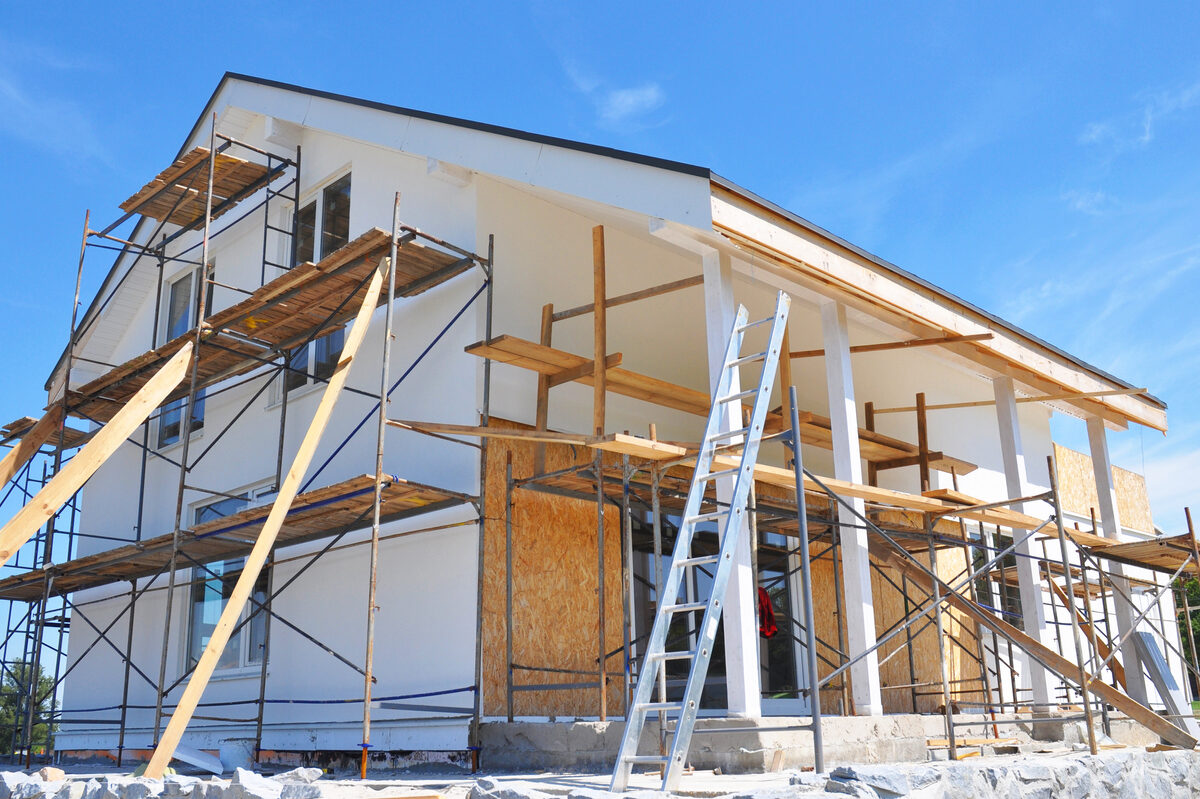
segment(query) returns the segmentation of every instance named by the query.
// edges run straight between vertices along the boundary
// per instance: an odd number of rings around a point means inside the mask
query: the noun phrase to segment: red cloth
[[[765,638],[770,638],[777,634],[778,628],[775,620],[772,602],[768,593],[763,587],[757,587],[759,626],[760,635]]]

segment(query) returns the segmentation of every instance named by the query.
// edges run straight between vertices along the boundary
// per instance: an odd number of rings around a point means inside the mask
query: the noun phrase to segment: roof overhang
[[[985,374],[1010,376],[1033,394],[1089,394],[1135,387],[1084,362],[1021,329],[857,247],[723,179],[712,178],[712,231],[759,267],[776,272],[916,336],[992,334],[989,340],[944,345],[948,350],[978,365]],[[1114,427],[1124,428],[1129,421],[1166,432],[1166,403],[1144,393],[1060,399],[1054,405],[1077,416],[1098,416]]]

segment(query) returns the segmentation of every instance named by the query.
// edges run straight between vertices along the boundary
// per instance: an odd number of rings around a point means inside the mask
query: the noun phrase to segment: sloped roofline
[[[228,82],[235,80],[390,113],[615,159],[706,179],[784,217],[815,235],[851,252],[886,271],[918,284],[951,302],[980,315],[1037,346],[1052,352],[1077,366],[1121,387],[1134,388],[1132,384],[1101,369],[958,296],[828,231],[702,166],[608,147],[374,101],[245,74],[227,71],[216,86],[181,145],[176,158],[182,155],[210,112],[214,103]],[[118,256],[100,288],[82,318],[81,324],[90,318],[124,257],[124,252]],[[45,383],[48,391],[64,361],[66,348]],[[1167,404],[1162,400],[1146,392],[1141,398],[1166,410]],[[145,220],[139,220],[132,235],[133,238]]]

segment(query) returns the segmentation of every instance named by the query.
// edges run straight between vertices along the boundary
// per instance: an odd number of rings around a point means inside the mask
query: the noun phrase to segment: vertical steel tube
[[[950,760],[958,760],[953,714],[953,703],[951,698],[946,658],[945,644],[946,640],[943,617],[940,579],[932,579],[931,583],[932,599],[934,609],[939,665],[944,706],[945,724],[947,732]],[[933,532],[933,523],[930,514],[924,513],[924,519],[930,565],[930,569],[935,576],[939,576]]]
[[[1090,676],[1087,670],[1079,624],[1074,608],[1068,608],[1079,671],[1080,690],[1086,724],[1090,753],[1095,756],[1098,751],[1089,690]],[[1054,460],[1051,455],[1047,460],[1049,478],[1062,561],[1064,570],[1067,599],[1073,603],[1074,599],[1073,579],[1071,574],[1068,547],[1058,489],[1058,481]]]
[[[1099,677],[1101,659],[1098,641],[1097,625],[1091,597],[1090,583],[1087,574],[1087,563],[1086,558],[1079,554],[1081,582],[1084,593],[1084,603],[1090,636],[1092,656],[1087,659],[1089,663],[1095,662],[1094,671],[1092,676]],[[1102,728],[1106,735],[1111,735],[1111,726],[1106,702],[1102,700],[1099,703],[1102,721]]]
[[[812,584],[810,548],[807,519],[806,498],[804,490],[802,448],[800,439],[796,387],[788,386],[790,411],[792,461],[795,476],[798,530],[801,566],[801,576],[805,592],[806,659],[808,675],[811,720],[814,745],[814,769],[816,773],[824,773],[823,737],[821,719],[821,709]]]
[[[655,601],[656,612],[661,605],[663,582],[663,550],[661,516],[660,481],[660,469],[656,464],[651,467],[652,512]],[[666,660],[660,660],[655,666],[658,691],[658,702],[666,703]],[[659,729],[659,754],[666,756],[666,714],[661,709],[658,713]],[[639,679],[649,678],[649,675],[639,674]],[[657,438],[652,434],[651,439]]]
[[[512,470],[512,454],[510,450],[506,457],[505,531],[506,585],[506,622],[505,626],[507,698],[507,720],[511,723],[514,719],[513,642],[513,610],[512,539],[513,535],[512,502],[513,477]]]
[[[118,736],[118,751],[116,764],[119,768],[122,764],[125,738],[128,704],[130,669],[132,658],[132,649],[135,626],[135,614],[137,595],[137,584],[135,579],[130,581],[130,604],[123,677],[122,697],[120,711],[120,720]]]
[[[597,449],[592,463],[596,481],[597,523],[597,570],[598,646],[598,677],[599,721],[607,721],[606,678],[606,648],[605,644],[606,616],[605,587],[605,529],[604,506],[603,465],[602,451]]]
[[[199,274],[200,278],[197,288],[195,348],[192,359],[187,397],[182,409],[180,436],[182,443],[173,535],[170,561],[163,636],[155,714],[154,741],[156,746],[161,731],[167,660],[170,648],[170,636],[178,560],[178,551],[183,525],[184,505],[192,422],[194,411],[198,378],[198,367],[203,328],[202,323],[206,316],[207,287],[209,280],[209,255],[215,158],[215,137],[216,115],[215,111],[211,118],[204,220]]]
[[[364,680],[362,753],[359,776],[365,781],[369,757],[372,685],[374,681],[373,671],[374,637],[376,612],[378,557],[383,484],[384,478],[383,463],[387,424],[389,376],[392,340],[393,310],[398,249],[400,192],[394,194],[393,219],[389,259],[387,294],[380,374],[373,510],[369,556],[369,571]]]
[[[906,645],[909,677],[909,689],[912,713],[918,713],[918,706],[917,679],[915,666],[914,641],[911,624],[905,624]],[[909,595],[909,582],[907,576],[901,573],[901,585],[903,596],[905,619],[912,613]]]
[[[274,567],[275,550],[272,549],[267,564],[268,582],[264,605],[261,611],[264,615],[264,629],[259,678],[259,696],[257,705],[255,740],[255,763],[260,762],[265,714],[265,696],[270,650],[271,619],[272,615],[271,607],[274,585]]]
[[[841,554],[841,531],[838,520],[836,502],[830,502],[828,517],[831,534],[833,569],[835,588],[835,618],[839,655],[839,667],[849,661],[849,654],[846,650],[844,622],[844,597],[842,581]],[[854,715],[853,703],[845,673],[839,679],[839,685],[842,696],[842,711],[844,715]]]
[[[622,456],[622,550],[621,565],[622,569],[623,619],[623,676],[624,680],[623,701],[623,714],[628,721],[632,695],[631,691],[633,654],[632,649],[633,619],[633,576],[632,524],[629,487],[630,467],[630,460],[627,454]]]
[[[475,628],[475,681],[473,721],[469,738],[472,754],[473,771],[478,769],[478,758],[480,750],[480,729],[483,706],[483,607],[485,564],[488,439],[485,435],[480,442],[478,503],[477,508],[478,517]],[[494,258],[494,236],[489,234],[487,262],[484,268],[486,282],[484,340],[491,340],[495,273]],[[490,358],[485,358],[483,364],[483,390],[480,426],[487,427],[490,419]]]

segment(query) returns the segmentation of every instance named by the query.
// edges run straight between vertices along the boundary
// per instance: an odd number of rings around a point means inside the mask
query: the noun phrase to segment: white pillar
[[[1087,420],[1089,442],[1098,498],[1100,518],[1104,537],[1120,541],[1122,530],[1105,427],[1101,417],[1090,416]],[[1121,647],[1121,660],[1125,670],[1127,692],[1130,697],[1143,704],[1147,704],[1147,689],[1141,663],[1131,637]],[[1137,611],[1118,594],[1115,598],[1115,611],[1119,636],[1125,636],[1131,628]],[[1111,581],[1128,595],[1132,596],[1124,568],[1119,563],[1109,563]]]
[[[994,379],[993,384],[1006,486],[1009,497],[1028,496],[1031,492],[1028,481],[1013,381],[1010,377],[1002,376]],[[1037,561],[1033,560],[1032,539],[1027,539],[1016,548],[1016,563],[1024,631],[1036,640],[1054,649],[1055,645],[1047,631],[1042,583]],[[1032,658],[1026,658],[1033,701],[1038,705],[1050,705],[1049,684],[1047,670]],[[1015,511],[1024,512],[1024,502],[1012,506]],[[1020,539],[1026,532],[1014,530],[1014,537]]]
[[[755,621],[755,598],[756,581],[752,566],[749,536],[748,514],[742,514],[742,525],[738,532],[740,542],[734,557],[733,569],[727,589],[723,614],[728,714],[750,718],[761,717],[761,687],[759,671],[758,636]],[[732,268],[728,254],[714,252],[703,256],[706,326],[711,397],[719,377],[736,313],[733,290]],[[726,403],[720,429],[725,431],[743,428],[740,403]],[[734,480],[733,476],[717,480],[716,490],[718,502],[729,502],[733,494]],[[736,378],[729,391],[741,391]]]
[[[835,478],[861,484],[863,479],[845,305],[827,300],[822,304],[821,311]],[[848,509],[839,505],[838,519],[844,525],[841,529],[841,551],[848,651],[852,658],[874,645],[876,638],[867,533],[858,517]],[[877,653],[873,652],[850,668],[850,674],[854,709],[857,714],[876,716],[883,714]],[[866,513],[862,499],[852,499],[852,504],[859,513]]]

